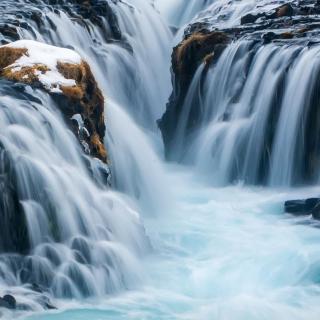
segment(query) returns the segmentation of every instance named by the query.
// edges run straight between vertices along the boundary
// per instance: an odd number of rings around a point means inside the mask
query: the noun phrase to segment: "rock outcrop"
[[[320,220],[320,198],[307,198],[309,199],[297,200],[289,200],[285,202],[284,207],[284,211],[291,214],[295,216],[308,216],[308,215],[312,216],[315,220]]]
[[[71,129],[78,138],[83,148],[86,153],[97,158],[106,163],[107,161],[107,154],[103,141],[105,133],[104,110],[104,97],[96,82],[89,66],[78,54],[71,50],[67,49],[59,48],[32,41],[19,41],[0,47],[0,76],[10,81],[19,82],[42,88],[51,94],[56,101],[60,109]]]
[[[183,111],[182,106],[192,79],[196,71],[200,64],[205,64],[206,67],[218,60],[219,57],[230,41],[231,37],[227,33],[219,31],[210,31],[203,29],[191,33],[187,33],[184,39],[179,45],[174,48],[172,55],[173,89],[166,111],[159,123],[165,145],[170,149],[170,143],[174,134],[179,117]],[[198,110],[192,108],[187,126],[190,130],[195,126],[196,126],[199,115]]]

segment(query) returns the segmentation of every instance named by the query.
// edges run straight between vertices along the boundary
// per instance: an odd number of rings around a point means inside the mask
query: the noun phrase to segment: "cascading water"
[[[1,255],[0,274],[4,276],[3,284],[17,286],[24,284],[35,284],[41,288],[48,288],[52,294],[58,297],[80,297],[90,295],[99,295],[116,291],[134,283],[134,265],[139,265],[135,258],[148,251],[148,243],[137,213],[127,205],[121,196],[96,185],[90,176],[79,148],[71,132],[65,128],[62,118],[57,111],[57,107],[49,97],[39,92],[27,88],[11,89],[8,83],[1,83],[1,153],[2,165],[1,170],[4,187],[1,200],[3,213],[1,232],[1,250],[7,253]],[[92,162],[92,167],[96,167],[95,161],[87,159]],[[135,275],[139,277],[138,268]],[[96,175],[96,179],[102,179]]]
[[[159,8],[162,13],[166,16],[169,22],[175,26],[180,27],[185,24],[190,22],[193,17],[202,10],[206,8],[217,0],[192,0],[187,2],[187,4],[184,0],[172,1],[166,1],[156,0],[156,4]]]
[[[314,121],[317,113],[319,84],[317,78],[319,71],[319,46],[306,48],[302,45],[279,46],[272,44],[261,46],[247,40],[231,43],[216,65],[209,70],[203,79],[203,65],[200,66],[192,82],[178,123],[173,146],[173,156],[195,164],[196,168],[215,184],[225,184],[235,181],[244,181],[248,183],[267,183],[273,185],[289,185],[319,180],[319,167],[311,159],[316,158],[319,151],[317,147],[317,125]],[[188,135],[187,124],[191,109],[196,106],[200,111],[200,122],[196,129]]]
[[[193,77],[174,136],[172,157],[187,163],[188,167],[162,161],[162,147],[155,121],[163,114],[170,91],[169,59],[172,35],[160,16],[149,1],[138,0],[116,1],[94,1],[95,5],[107,4],[109,8],[102,6],[102,21],[89,15],[83,18],[75,0],[70,7],[66,1],[21,1],[6,1],[7,11],[19,20],[18,33],[20,37],[76,49],[88,62],[106,98],[106,143],[111,162],[112,187],[124,193],[111,192],[105,180],[106,167],[99,161],[84,155],[73,134],[68,129],[55,101],[41,90],[0,80],[0,189],[4,190],[0,204],[2,219],[0,242],[0,296],[8,292],[15,295],[20,305],[39,312],[35,314],[0,312],[9,319],[18,316],[34,320],[63,319],[215,319],[260,320],[265,318],[317,320],[320,313],[319,303],[319,224],[308,216],[295,218],[281,213],[283,202],[290,198],[318,196],[318,188],[291,189],[261,188],[238,185],[212,188],[212,184],[223,185],[240,180],[246,183],[288,186],[295,183],[318,182],[318,167],[313,160],[317,154],[317,119],[319,48],[299,41],[291,45],[261,44],[251,39],[232,41],[215,64],[208,69],[202,64]],[[277,6],[276,1],[159,1],[150,1],[162,9],[168,8],[171,23],[179,26],[192,20],[195,15],[203,22],[207,14],[214,16],[213,26],[230,27],[240,22],[240,16],[261,6]],[[188,116],[196,105],[201,111],[197,128],[187,133]],[[58,311],[40,311],[53,298]],[[31,14],[15,16],[19,6],[30,10]],[[203,183],[203,174],[210,183]]]
[[[228,1],[224,0],[191,0],[187,2],[183,0],[172,1],[168,0],[155,0],[155,3],[161,12],[173,26],[180,27],[193,21],[194,20],[198,22],[201,21],[206,22],[210,21],[210,25],[221,28],[224,27],[230,27],[239,24],[240,18],[248,12],[254,13],[259,11],[260,7],[272,9],[283,3],[288,3],[295,0],[284,1],[254,0],[242,1],[232,0]]]
[[[1,238],[1,251],[6,253],[1,256],[1,280],[4,291],[9,286],[21,286],[16,295],[20,301],[20,309],[24,303],[35,310],[46,304],[46,297],[43,293],[35,294],[33,290],[49,289],[49,293],[58,298],[72,297],[101,296],[130,288],[140,276],[138,258],[150,250],[150,246],[133,203],[123,196],[106,190],[105,173],[108,169],[98,161],[81,155],[81,151],[71,132],[67,130],[56,104],[40,91],[33,91],[26,87],[11,90],[8,84],[3,84],[1,95],[2,124],[1,151],[3,182],[2,212],[5,218]],[[121,39],[107,44],[101,31],[109,29],[109,21],[104,20],[100,30],[89,20],[86,27],[73,21],[63,10],[52,11],[52,7],[39,2],[43,9],[40,14],[33,5],[28,5],[41,15],[41,23],[26,19],[28,27],[19,29],[20,37],[63,46],[72,46],[89,61],[97,79],[108,96],[112,125],[110,129],[110,151],[117,144],[111,157],[117,164],[112,176],[116,186],[146,205],[149,200],[148,210],[154,211],[156,204],[154,193],[161,186],[156,186],[153,179],[146,179],[141,169],[144,165],[140,159],[153,164],[154,170],[161,174],[162,167],[153,148],[159,151],[155,120],[160,117],[170,90],[169,71],[169,48],[170,32],[149,4],[137,0],[131,5],[122,2],[117,6],[111,3],[121,30]],[[131,116],[144,128],[150,132],[148,139],[133,123]],[[122,125],[129,135],[118,143],[118,136],[123,134]],[[144,157],[138,156],[143,143],[132,138],[144,140]],[[121,104],[125,111],[115,111],[117,103],[112,103],[111,99]],[[128,160],[133,162],[132,173],[127,168]],[[147,32],[143,28],[149,23],[150,27]],[[112,114],[122,114],[119,119]],[[133,144],[138,143],[139,151]],[[148,63],[154,67],[147,69]],[[13,3],[7,2],[10,9]],[[167,72],[162,71],[165,64]]]

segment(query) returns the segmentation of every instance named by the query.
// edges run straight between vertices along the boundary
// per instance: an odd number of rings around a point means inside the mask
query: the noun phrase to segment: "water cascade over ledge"
[[[319,84],[318,80],[319,68],[319,46],[307,48],[298,44],[279,46],[275,44],[260,46],[250,41],[239,41],[231,44],[224,52],[216,65],[205,73],[201,64],[193,79],[183,106],[183,113],[178,121],[172,147],[171,157],[193,163],[197,169],[202,172],[216,184],[225,184],[235,181],[243,181],[253,184],[260,183],[285,186],[310,182],[317,183],[319,179],[319,164],[316,160],[319,156],[318,140],[319,132],[318,118]],[[188,133],[188,121],[198,111],[199,122],[193,131]]]
[[[319,179],[320,165],[319,128],[319,39],[320,1],[240,0],[3,0],[0,4],[0,41],[2,45],[20,39],[31,40],[73,50],[89,65],[97,84],[90,83],[82,95],[77,75],[64,74],[66,83],[77,84],[68,88],[70,100],[62,99],[63,83],[47,88],[42,81],[49,70],[39,62],[32,79],[12,79],[8,69],[2,70],[0,55],[0,215],[0,319],[54,320],[77,319],[104,320],[133,319],[176,320],[180,319],[249,320],[273,319],[278,320],[319,320],[320,231],[317,216],[310,211],[285,213],[283,208],[286,200],[301,199],[293,203],[300,207],[312,202],[316,210],[320,210]],[[82,109],[72,99],[81,99],[81,103],[89,102],[91,88],[100,88],[104,104],[98,115],[89,108],[95,119],[103,119],[105,157],[94,154],[86,142],[92,132]],[[65,109],[70,105],[79,111],[71,116]],[[11,66],[12,72],[25,72],[22,66]]]

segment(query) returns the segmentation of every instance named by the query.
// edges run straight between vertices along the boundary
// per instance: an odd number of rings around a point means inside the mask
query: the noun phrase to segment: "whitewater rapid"
[[[317,302],[320,294],[318,271],[320,267],[319,224],[314,222],[308,217],[296,218],[283,214],[282,202],[291,197],[317,195],[317,189],[275,190],[237,186],[222,188],[210,188],[183,169],[169,166],[166,171],[170,174],[175,203],[163,216],[152,219],[144,219],[146,229],[154,250],[152,254],[145,260],[143,269],[144,279],[138,289],[104,299],[93,299],[82,304],[72,302],[61,304],[62,310],[31,316],[28,320],[99,319],[191,319],[238,320],[285,319],[314,320],[318,319],[320,308]]]

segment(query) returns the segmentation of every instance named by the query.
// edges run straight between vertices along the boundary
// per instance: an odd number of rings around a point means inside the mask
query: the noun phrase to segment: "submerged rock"
[[[29,311],[33,310],[32,306],[31,306],[26,303],[19,303],[14,296],[10,294],[7,294],[2,297],[0,297],[0,308],[4,308],[14,310],[20,310]],[[36,301],[42,306],[44,310],[52,310],[57,309],[52,303],[49,297],[42,292],[41,293],[34,296]],[[36,292],[40,292],[38,291],[36,290]]]
[[[1,298],[0,296],[0,307],[6,308],[9,309],[16,309],[17,304],[16,301],[16,300],[12,295],[8,294],[6,295],[5,295]]]
[[[47,45],[39,42],[23,40],[19,41],[0,47],[0,76],[14,82],[19,82],[42,88],[51,94],[53,98],[57,101],[61,111],[64,115],[71,128],[78,138],[85,152],[107,163],[107,154],[103,141],[105,133],[104,112],[104,98],[102,93],[98,86],[89,66],[77,53],[71,50]],[[72,125],[72,117],[76,114],[78,114],[83,124],[82,129],[76,126]],[[83,130],[86,130],[87,135],[83,135]]]
[[[320,198],[308,198],[310,199],[296,200],[290,200],[285,202],[284,206],[285,212],[290,213],[294,215],[307,215],[311,214],[311,212],[320,202]]]
[[[290,200],[285,202],[284,207],[285,212],[297,216],[311,215],[314,219],[319,220],[320,220],[320,198],[307,198],[309,199],[295,200]]]

